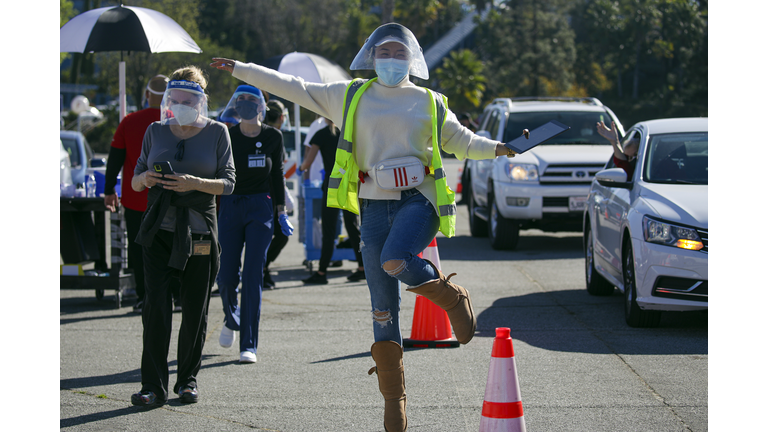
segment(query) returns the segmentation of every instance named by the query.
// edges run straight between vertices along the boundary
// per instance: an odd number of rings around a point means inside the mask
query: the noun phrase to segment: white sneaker
[[[244,351],[240,353],[240,363],[255,363],[257,362],[257,358],[255,354],[249,351]]]
[[[224,324],[219,338],[219,342],[222,347],[228,348],[232,346],[235,341],[236,337],[235,331],[228,328]]]

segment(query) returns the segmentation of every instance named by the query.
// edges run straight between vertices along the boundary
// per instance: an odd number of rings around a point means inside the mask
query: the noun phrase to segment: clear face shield
[[[258,88],[248,85],[239,85],[221,115],[221,121],[234,124],[245,123],[257,124],[263,122],[268,109],[263,94]]]
[[[208,114],[207,103],[207,97],[201,87],[195,82],[180,80],[173,80],[168,83],[161,105],[161,121],[163,125],[171,125],[200,127],[201,128],[205,126]]]
[[[152,94],[160,96],[165,94],[161,91],[152,90],[154,89],[150,88],[150,83],[148,83],[145,89],[145,92],[142,93],[142,109],[150,107],[148,98],[146,93],[148,92]],[[167,83],[167,78],[166,81]]]
[[[429,78],[428,68],[420,45],[411,31],[402,25],[395,23],[388,23],[377,28],[366,41],[363,46],[350,65],[350,70],[375,70],[381,81],[392,81],[401,77],[404,69],[406,76],[409,74],[424,80]],[[389,82],[385,84],[390,85],[398,84]],[[392,75],[387,77],[383,75]]]

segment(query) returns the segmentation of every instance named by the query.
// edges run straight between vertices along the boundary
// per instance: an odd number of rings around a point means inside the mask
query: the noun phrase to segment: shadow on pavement
[[[141,372],[139,368],[133,370],[104,375],[94,376],[64,379],[60,380],[60,390],[68,390],[128,383],[141,383]],[[239,364],[239,360],[230,360],[214,363],[206,364],[206,360],[223,356],[219,355],[204,354],[202,358],[203,362],[200,370]],[[169,375],[176,375],[177,360],[173,359],[168,362],[169,370]],[[172,377],[169,381],[173,383]]]
[[[686,312],[664,312],[658,328],[631,328],[624,321],[623,295],[617,290],[609,297],[592,297],[584,290],[565,290],[551,292],[537,293],[514,297],[500,298],[477,316],[477,337],[495,337],[495,328],[500,327],[509,327],[513,339],[520,340],[530,345],[553,351],[604,354],[643,354],[647,355],[698,354],[706,355],[708,351],[708,314],[702,311]]]
[[[109,411],[104,411],[96,413],[79,416],[71,418],[60,419],[60,428],[76,426],[95,422],[118,417],[146,411],[160,407],[146,408],[132,407],[121,408]]]
[[[486,261],[531,260],[544,259],[548,260],[561,259],[572,259],[584,257],[582,236],[577,233],[570,233],[566,236],[557,236],[537,231],[526,232],[522,231],[516,250],[509,251],[497,250],[492,249],[488,239],[468,236],[458,236],[450,238],[438,237],[437,242],[441,260]],[[473,251],[469,255],[466,251]]]
[[[370,352],[364,352],[362,353],[354,354],[322,360],[315,361],[310,363],[310,364],[314,364],[330,362],[337,361],[353,359],[358,358],[363,358],[370,357]]]

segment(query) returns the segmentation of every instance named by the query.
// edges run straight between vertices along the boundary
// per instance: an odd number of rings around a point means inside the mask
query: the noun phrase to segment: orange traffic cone
[[[458,172],[458,179],[456,188],[455,193],[462,193],[463,191],[462,178],[463,168],[459,167]]]
[[[496,328],[496,337],[494,341],[483,405],[479,432],[526,432],[523,410],[518,382],[512,341],[509,328]]]
[[[458,347],[460,344],[456,338],[452,337],[451,325],[447,313],[441,308],[423,296],[417,294],[411,334],[411,338],[403,339],[403,347],[432,348]],[[440,261],[437,249],[436,238],[429,245],[419,256],[430,261],[440,270]]]

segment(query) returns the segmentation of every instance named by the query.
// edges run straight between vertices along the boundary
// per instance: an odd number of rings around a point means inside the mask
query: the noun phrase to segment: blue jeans
[[[375,342],[389,340],[402,344],[399,315],[400,303],[400,283],[416,286],[439,277],[436,271],[417,255],[423,251],[435,237],[439,227],[439,219],[432,204],[416,188],[401,192],[401,200],[375,200],[363,199],[361,210],[361,250],[371,299],[374,337]],[[388,272],[382,267],[388,262],[394,260],[399,261],[400,265],[394,270]]]
[[[252,351],[255,355],[258,344],[258,335],[263,284],[263,272],[266,261],[266,256],[273,234],[273,210],[271,198],[267,193],[248,195],[222,195],[220,201],[220,209],[218,221],[218,233],[221,246],[220,267],[217,281],[225,314],[225,327],[240,332],[240,351]],[[239,307],[236,289],[242,278],[241,303]],[[245,255],[241,273],[241,260],[244,245]]]

